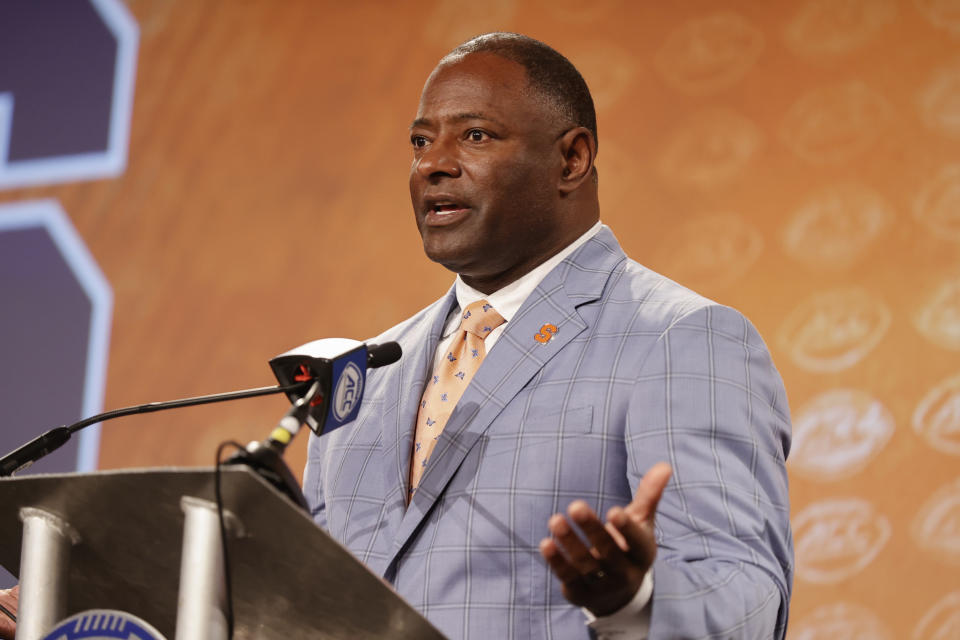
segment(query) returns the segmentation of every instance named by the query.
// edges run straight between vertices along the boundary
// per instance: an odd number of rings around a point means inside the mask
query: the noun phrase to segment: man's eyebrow
[[[504,127],[506,126],[497,119],[479,112],[464,112],[445,119],[448,119],[457,122],[472,120],[485,120]],[[434,122],[428,118],[417,118],[412,123],[410,127],[411,129],[419,127],[430,127]]]

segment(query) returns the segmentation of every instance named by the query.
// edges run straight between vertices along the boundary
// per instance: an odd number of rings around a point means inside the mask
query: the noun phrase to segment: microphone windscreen
[[[401,358],[402,352],[400,345],[396,342],[391,341],[381,344],[367,344],[368,357],[367,364],[367,368],[375,368],[391,364],[397,361]]]

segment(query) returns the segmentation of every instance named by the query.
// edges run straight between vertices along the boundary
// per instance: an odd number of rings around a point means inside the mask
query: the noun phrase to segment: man
[[[759,336],[746,319],[626,259],[610,230],[599,223],[596,122],[589,90],[567,59],[540,42],[516,34],[487,34],[463,44],[443,59],[427,80],[412,128],[411,197],[426,256],[458,274],[454,287],[439,301],[373,340],[397,340],[405,353],[400,363],[370,372],[361,413],[353,425],[311,440],[304,489],[316,520],[451,638],[587,638],[586,620],[600,637],[783,637],[791,589],[792,557],[785,459],[789,444],[789,415],[782,383]]]

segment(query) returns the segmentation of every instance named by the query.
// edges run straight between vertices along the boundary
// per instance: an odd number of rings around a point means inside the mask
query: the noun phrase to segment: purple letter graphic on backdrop
[[[126,162],[138,43],[138,27],[121,0],[1,0],[0,5],[0,188],[56,183],[116,176],[123,172]]]
[[[6,453],[52,427],[68,424],[101,411],[105,380],[113,296],[109,285],[60,206],[53,200],[37,200],[0,205],[0,380],[0,454]],[[95,470],[100,427],[94,426],[82,431],[67,445],[32,467],[29,471]]]
[[[126,166],[138,42],[138,27],[121,0],[0,0],[0,189],[117,176]],[[0,454],[49,429],[101,411],[105,379],[112,300],[108,284],[58,203],[51,200],[0,205]],[[97,462],[98,429],[92,428],[30,471],[94,470]]]

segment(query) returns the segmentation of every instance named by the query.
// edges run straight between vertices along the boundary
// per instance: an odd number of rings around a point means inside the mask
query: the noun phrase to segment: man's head
[[[544,43],[520,34],[499,32],[478,36],[458,46],[440,60],[439,65],[457,61],[470,54],[482,52],[491,53],[515,62],[524,67],[531,88],[538,98],[547,101],[547,106],[553,108],[561,118],[571,126],[583,126],[591,132],[596,142],[598,138],[595,110],[591,94],[585,81],[579,72],[567,58]]]
[[[582,77],[564,57],[540,42],[514,34],[487,34],[465,43],[443,58],[426,82],[411,133],[414,155],[410,178],[411,197],[427,256],[460,274],[468,284],[487,294],[513,281],[550,257],[588,229],[599,217],[594,166],[596,151],[596,124],[592,101]]]

